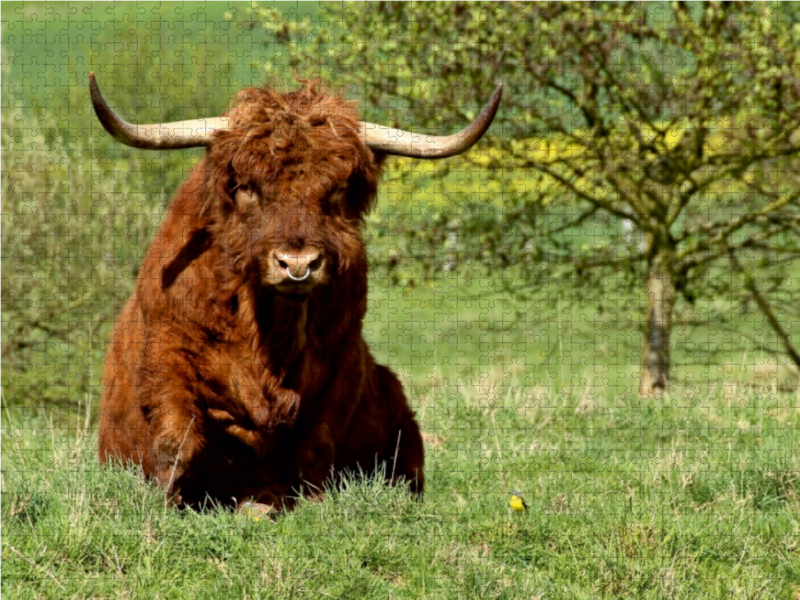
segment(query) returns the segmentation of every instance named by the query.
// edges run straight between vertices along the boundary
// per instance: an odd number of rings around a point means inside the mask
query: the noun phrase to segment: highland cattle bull
[[[137,148],[160,150],[205,146],[207,152],[178,192],[140,270],[135,290],[118,319],[105,365],[99,445],[101,463],[113,458],[140,465],[146,475],[162,485],[175,503],[195,506],[209,500],[237,506],[248,500],[275,509],[290,507],[296,496],[317,496],[329,480],[346,471],[374,472],[380,466],[391,481],[404,480],[416,494],[424,491],[423,446],[420,431],[396,375],[375,362],[361,331],[367,305],[367,258],[361,233],[365,215],[374,201],[381,163],[388,154],[428,159],[452,156],[467,150],[483,136],[496,113],[502,90],[499,86],[480,116],[462,132],[446,137],[427,136],[359,122],[354,105],[303,80],[301,90],[283,95],[269,88],[239,91],[225,117],[139,126],[124,122],[107,105],[91,73],[90,90],[95,113],[107,131],[122,143]]]

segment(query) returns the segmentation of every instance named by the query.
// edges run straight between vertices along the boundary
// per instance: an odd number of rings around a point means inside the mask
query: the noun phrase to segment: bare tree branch
[[[764,315],[783,346],[787,354],[799,370],[800,368],[800,354],[794,347],[791,342],[791,338],[775,315],[768,301],[759,291],[751,274],[744,269],[732,251],[730,254],[731,263],[737,271],[743,276],[745,286]]]

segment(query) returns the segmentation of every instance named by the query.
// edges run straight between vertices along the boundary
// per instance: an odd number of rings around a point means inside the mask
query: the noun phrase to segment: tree
[[[304,76],[319,76],[362,94],[366,106],[402,109],[413,123],[431,127],[470,119],[494,82],[503,80],[507,90],[498,125],[482,150],[457,164],[463,170],[469,162],[483,167],[485,177],[505,183],[522,172],[528,177],[520,192],[503,195],[503,223],[483,237],[479,247],[464,250],[487,264],[527,269],[529,286],[543,272],[538,266],[545,259],[550,275],[570,276],[579,284],[597,292],[603,280],[638,281],[646,295],[639,391],[644,397],[666,391],[670,378],[670,334],[679,295],[689,304],[735,294],[763,311],[791,360],[799,356],[778,316],[791,304],[771,305],[795,285],[800,229],[800,41],[800,6],[711,2],[702,4],[534,3],[434,3],[329,4],[320,9],[319,21],[291,22],[272,10],[254,9],[271,42],[289,48],[288,62]],[[605,230],[598,243],[578,250],[557,236],[601,223]],[[759,291],[754,278],[769,272]],[[641,244],[631,244],[633,230],[641,236]],[[444,244],[449,234],[437,232]]]

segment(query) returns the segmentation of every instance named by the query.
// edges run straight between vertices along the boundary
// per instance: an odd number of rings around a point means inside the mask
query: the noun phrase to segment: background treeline
[[[506,84],[503,106],[490,135],[469,155],[436,163],[390,160],[377,209],[367,224],[376,293],[375,323],[389,317],[388,297],[415,310],[411,320],[435,321],[434,336],[409,330],[408,336],[373,342],[411,376],[428,374],[434,355],[408,350],[408,342],[438,340],[447,372],[449,343],[464,333],[463,326],[436,319],[443,306],[470,322],[469,301],[493,302],[494,314],[476,305],[475,320],[485,319],[474,353],[450,365],[455,378],[485,377],[484,364],[517,364],[537,382],[635,387],[644,395],[666,389],[670,381],[689,386],[752,384],[791,389],[797,382],[798,283],[800,177],[798,167],[800,97],[798,7],[794,4],[537,4],[408,3],[241,6],[145,5],[104,7],[108,19],[98,20],[90,4],[51,7],[61,18],[38,15],[35,3],[4,4],[3,169],[3,352],[5,393],[23,402],[67,402],[87,391],[90,363],[99,364],[111,324],[174,191],[201,152],[145,153],[117,145],[93,119],[86,90],[86,74],[94,70],[116,109],[132,122],[164,121],[220,114],[237,88],[265,82],[287,89],[295,87],[294,70],[302,77],[320,76],[335,90],[359,99],[364,120],[447,134],[473,118],[497,81]],[[567,376],[564,365],[585,365]]]
[[[467,276],[486,278],[503,297],[589,303],[588,322],[609,310],[618,317],[615,327],[635,326],[642,335],[625,353],[641,353],[640,394],[649,395],[668,388],[672,347],[684,346],[688,364],[720,364],[757,349],[799,369],[800,347],[795,340],[800,307],[796,301],[800,219],[800,53],[800,8],[797,4],[691,3],[496,4],[388,2],[362,9],[347,4],[322,6],[318,22],[285,22],[274,9],[254,11],[271,42],[297,48],[289,62],[305,76],[319,75],[348,89],[364,90],[367,107],[403,107],[403,121],[446,130],[472,117],[493,83],[503,81],[507,91],[499,121],[480,151],[442,166],[436,180],[424,179],[424,186],[441,201],[420,211],[419,220],[393,228],[399,246],[387,259],[390,272],[401,257],[411,257],[421,277],[462,266]],[[406,184],[416,175],[408,167],[403,173]]]

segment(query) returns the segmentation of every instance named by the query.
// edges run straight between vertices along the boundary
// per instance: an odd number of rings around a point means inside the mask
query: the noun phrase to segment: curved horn
[[[196,147],[209,145],[214,131],[228,127],[228,119],[224,117],[181,121],[172,123],[139,125],[130,124],[118,117],[108,105],[101,93],[93,72],[89,76],[91,98],[95,113],[106,130],[119,141],[134,148],[164,150]]]
[[[481,113],[468,127],[457,133],[447,136],[437,136],[422,134],[381,126],[366,122],[361,122],[361,137],[369,148],[389,154],[416,158],[431,159],[445,158],[465,152],[481,139],[491,124],[496,113],[502,96],[503,84],[499,84]]]

